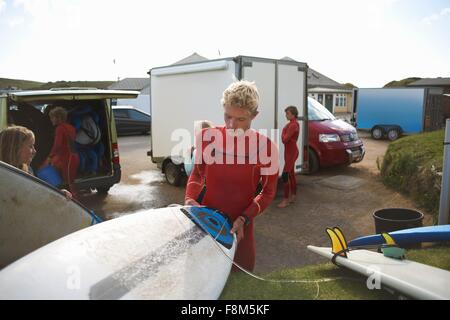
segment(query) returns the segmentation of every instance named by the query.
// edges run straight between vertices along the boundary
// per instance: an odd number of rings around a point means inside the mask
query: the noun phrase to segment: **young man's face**
[[[240,129],[244,131],[248,130],[251,126],[251,123],[258,113],[252,115],[247,109],[231,105],[232,106],[224,106],[224,117],[226,128],[227,129],[237,130]]]

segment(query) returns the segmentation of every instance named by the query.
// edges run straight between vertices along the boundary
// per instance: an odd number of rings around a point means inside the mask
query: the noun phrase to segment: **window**
[[[315,100],[313,99],[308,99],[308,116],[309,120],[316,121],[329,120],[333,120],[335,119],[334,115],[330,112],[322,105]]]
[[[134,110],[130,110],[129,112],[130,114],[130,118],[134,120],[136,120],[150,122],[150,116],[147,115],[138,111]]]
[[[130,117],[128,115],[128,111],[124,109],[113,109],[114,116],[117,118],[126,118]]]
[[[346,107],[347,103],[346,102],[347,98],[346,94],[336,94],[335,97],[335,106],[340,107]]]
[[[321,104],[323,104],[323,94],[318,94],[318,98],[317,101]]]

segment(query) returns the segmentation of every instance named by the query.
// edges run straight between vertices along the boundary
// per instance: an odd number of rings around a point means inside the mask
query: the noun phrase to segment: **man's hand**
[[[240,216],[234,221],[232,229],[230,231],[231,234],[237,233],[237,242],[239,243],[244,237],[244,229],[245,219],[241,216]]]

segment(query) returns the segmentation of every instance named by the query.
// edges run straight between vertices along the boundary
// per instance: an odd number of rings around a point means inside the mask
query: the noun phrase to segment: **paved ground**
[[[296,203],[284,209],[280,209],[275,206],[282,199],[282,186],[279,186],[277,197],[271,205],[255,222],[255,233],[257,245],[256,273],[260,273],[273,271],[291,267],[318,263],[324,260],[306,250],[306,246],[310,244],[314,245],[329,246],[329,242],[325,232],[326,227],[340,226],[349,239],[374,232],[373,212],[378,209],[390,207],[402,207],[415,209],[415,205],[408,199],[384,186],[379,179],[376,159],[383,156],[388,145],[388,141],[374,141],[368,135],[362,134],[366,149],[366,157],[361,163],[350,166],[321,170],[318,174],[310,176],[301,175],[297,176],[298,198]],[[119,137],[119,144],[123,176],[121,183],[112,188],[108,196],[103,197],[94,194],[82,196],[81,201],[105,218],[109,219],[148,208],[163,207],[173,203],[183,203],[185,187],[173,187],[167,184],[164,177],[146,155],[149,145],[149,136]],[[423,224],[432,224],[428,215]]]

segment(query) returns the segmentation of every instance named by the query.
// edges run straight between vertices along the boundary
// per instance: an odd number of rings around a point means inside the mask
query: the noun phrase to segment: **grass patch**
[[[285,280],[289,279],[308,280],[314,280],[328,278],[340,278],[334,281],[319,283],[319,292],[316,283],[280,283],[264,281],[259,280],[241,272],[231,274],[221,296],[221,300],[312,300],[316,299],[321,300],[387,300],[396,299],[396,296],[392,295],[384,290],[371,290],[367,289],[366,282],[367,278],[359,275],[357,273],[344,268],[339,268],[330,263],[316,265],[289,269],[262,275],[265,279]],[[406,256],[407,259],[450,271],[450,245],[442,245],[424,249],[408,250]]]
[[[381,168],[381,176],[384,183],[388,186],[410,197],[428,212],[432,213],[435,220],[437,219],[439,208],[441,181],[441,177],[438,173],[443,171],[443,152],[444,130],[415,135],[402,138],[390,144],[385,154]]]

